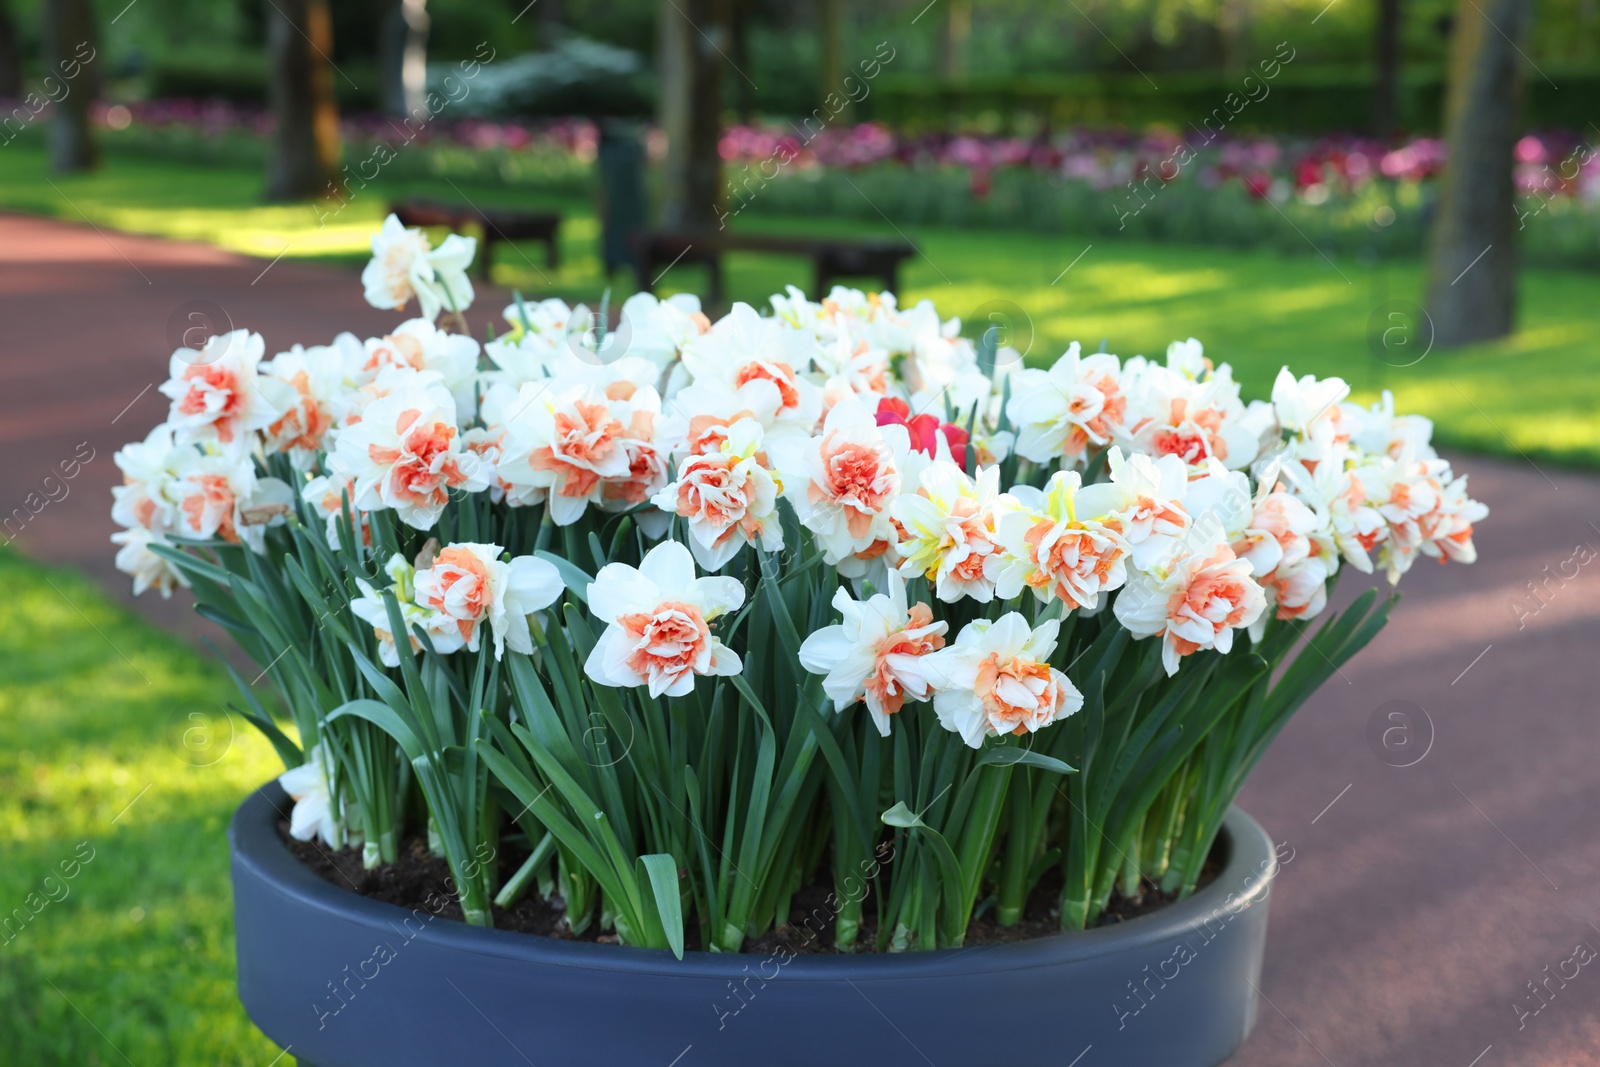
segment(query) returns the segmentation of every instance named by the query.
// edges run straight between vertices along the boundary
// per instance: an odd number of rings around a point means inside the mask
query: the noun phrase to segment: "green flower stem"
[[[1149,819],[1148,812],[1145,819],[1140,821],[1126,851],[1122,856],[1123,864],[1121,874],[1121,890],[1125,897],[1137,897],[1141,890],[1141,868],[1140,859],[1145,822]]]
[[[996,917],[1001,926],[1014,926],[1023,915],[1029,890],[1028,872],[1039,851],[1040,840],[1034,831],[1032,787],[1027,775],[1017,777],[1010,790],[1009,827],[1002,848],[1002,868],[997,900]]]
[[[534,883],[539,870],[548,862],[554,853],[556,843],[553,834],[546,832],[543,838],[494,898],[494,904],[504,910],[514,906]]]

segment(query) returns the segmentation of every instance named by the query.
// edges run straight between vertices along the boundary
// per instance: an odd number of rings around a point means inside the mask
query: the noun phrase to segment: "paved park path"
[[[1577,1067],[1600,1063],[1600,959],[1573,974],[1574,948],[1600,952],[1600,479],[1529,462],[1456,457],[1492,514],[1477,538],[1482,561],[1472,568],[1418,563],[1387,633],[1334,678],[1281,734],[1244,792],[1242,801],[1291,855],[1273,894],[1267,964],[1260,991],[1258,1027],[1230,1067]],[[326,342],[341,328],[374,334],[395,321],[366,306],[354,275],[286,260],[271,264],[196,245],[104,232],[91,227],[0,214],[0,518],[38,492],[33,502],[62,494],[46,482],[61,462],[92,452],[62,498],[47,504],[16,534],[23,551],[84,569],[127,602],[127,581],[113,571],[108,489],[118,480],[111,454],[165,414],[157,388],[190,311],[219,309],[237,325],[262,331],[270,354],[296,342]],[[135,607],[164,625],[193,632],[193,617],[178,599],[142,598]],[[1369,741],[1369,723],[1393,710],[1410,713],[1412,757],[1403,732],[1388,735],[1395,753]],[[502,306],[501,293],[480,294],[473,323]],[[1114,1050],[1092,1049],[1078,1067],[1114,1062]],[[1163,1025],[1158,997],[1136,1025]],[[1343,601],[1364,579],[1349,573]]]

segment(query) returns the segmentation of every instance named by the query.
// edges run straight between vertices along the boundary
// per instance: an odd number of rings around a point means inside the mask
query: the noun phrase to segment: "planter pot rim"
[[[905,953],[798,954],[782,964],[789,980],[836,982],[855,976],[887,981],[1015,970],[1087,959],[1180,938],[1208,920],[1223,921],[1266,901],[1278,865],[1271,839],[1252,817],[1235,806],[1226,814],[1219,838],[1226,848],[1223,868],[1212,882],[1185,899],[1151,913],[1108,926],[1005,943]],[[636,975],[738,977],[750,963],[779,953],[714,953],[686,950],[681,962],[666,950],[572,941],[451,922],[431,923],[414,937],[420,941],[503,959]],[[227,831],[233,862],[299,905],[366,925],[395,924],[414,913],[402,907],[368,898],[330,883],[302,863],[279,837],[277,823],[289,813],[289,800],[274,780],[250,795],[237,810]]]

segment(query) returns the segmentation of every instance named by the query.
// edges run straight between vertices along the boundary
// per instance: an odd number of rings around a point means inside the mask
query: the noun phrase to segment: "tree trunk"
[[[964,79],[966,72],[965,46],[971,29],[971,0],[945,0],[945,17],[941,24],[939,39],[939,76],[946,81]]]
[[[426,49],[430,26],[425,0],[392,0],[385,14],[381,29],[380,50],[384,78],[383,91],[384,108],[390,114],[400,116],[413,115],[424,107],[426,91]]]
[[[819,58],[817,102],[821,104],[832,95],[843,100],[847,92],[842,84],[844,74],[841,43],[843,16],[843,0],[817,0],[816,7],[818,22]]]
[[[0,0],[0,99],[13,100],[23,97],[22,84],[21,58],[16,21],[11,14],[9,0]]]
[[[1376,75],[1373,119],[1375,136],[1386,140],[1392,137],[1399,123],[1399,82],[1401,55],[1402,0],[1379,0],[1375,30],[1375,53]]]
[[[1513,330],[1516,289],[1516,232],[1513,154],[1522,92],[1518,51],[1531,19],[1531,0],[1463,0],[1456,17],[1445,122],[1449,159],[1443,178],[1431,239],[1427,305],[1437,345],[1452,346],[1505,336]]]
[[[339,163],[338,115],[333,89],[331,20],[326,0],[269,0],[266,13],[270,76],[269,96],[277,127],[275,143],[267,165],[266,197],[270,202],[305,199],[333,194]]]
[[[57,84],[49,140],[50,162],[53,172],[68,173],[93,169],[98,163],[98,153],[89,112],[98,84],[98,70],[92,65],[98,60],[92,0],[50,0],[44,6],[43,49],[46,62],[47,92],[51,83]]]
[[[1245,53],[1249,13],[1246,9],[1245,0],[1223,0],[1218,11],[1217,29],[1223,67],[1226,72],[1236,75],[1243,74],[1250,63]]]
[[[750,24],[753,4],[751,0],[731,0],[730,23],[732,42],[732,63],[741,71],[748,73],[753,67],[750,48]],[[751,124],[754,118],[754,89],[751,83],[742,76],[733,81],[736,96],[735,107],[739,122],[746,125]]]
[[[713,228],[718,222],[722,191],[720,145],[724,58],[718,50],[726,40],[726,5],[718,0],[663,0],[660,22],[660,122],[669,142],[663,173],[663,224],[683,228]]]

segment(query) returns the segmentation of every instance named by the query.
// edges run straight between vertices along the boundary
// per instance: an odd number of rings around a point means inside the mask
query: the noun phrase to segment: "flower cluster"
[[[172,355],[164,423],[117,454],[117,561],[139,590],[188,584],[202,613],[227,625],[280,695],[294,734],[252,715],[291,768],[278,782],[295,803],[289,833],[359,850],[368,868],[398,861],[407,833],[421,831],[449,867],[464,918],[481,926],[527,891],[555,898],[574,934],[596,922],[623,943],[682,952],[691,929],[706,948],[735,952],[783,917],[769,902],[834,874],[840,951],[862,939],[862,895],[840,882],[886,844],[922,857],[877,872],[878,950],[956,947],[983,898],[1003,925],[1017,922],[1048,867],[1061,864],[1061,927],[1093,926],[1120,884],[1193,888],[1244,770],[1229,753],[1254,747],[1381,628],[1391,607],[1371,589],[1301,644],[1343,566],[1399,578],[1420,558],[1472,562],[1474,525],[1487,513],[1431,447],[1428,420],[1351,404],[1344,382],[1281,373],[1268,399],[1246,401],[1230,369],[1189,338],[1155,359],[1070,348],[1050,365],[1029,367],[989,335],[975,343],[931,304],[845,288],[774,295],[769,313],[741,304],[713,320],[693,297],[634,295],[614,311],[518,297],[483,344],[468,331],[470,241],[434,241],[388,219],[362,278],[369,303],[421,311],[383,335],[269,352],[260,336],[240,330]],[[514,834],[531,852],[510,880],[484,862]],[[1068,812],[1088,803],[1103,813],[1087,836]]]
[[[799,658],[841,710],[862,702],[883,734],[907,702],[931,702],[940,723],[975,747],[991,736],[1034,732],[1075,711],[1083,698],[1051,659],[1063,618],[1105,608],[1136,638],[1158,637],[1168,675],[1188,656],[1260,637],[1269,618],[1306,621],[1325,609],[1328,586],[1343,563],[1396,580],[1421,556],[1471,563],[1473,525],[1487,513],[1429,444],[1430,423],[1394,414],[1390,396],[1370,410],[1349,403],[1344,382],[1281,373],[1269,401],[1245,402],[1227,364],[1215,364],[1195,339],[1173,343],[1162,360],[1069,350],[1049,367],[1008,370],[1016,361],[980,351],[926,301],[902,309],[892,294],[837,288],[816,302],[795,288],[773,298],[769,316],[741,303],[713,323],[693,298],[631,297],[613,325],[554,299],[504,309],[509,331],[485,345],[433,325],[435,316],[466,307],[471,243],[452,237],[437,248],[390,217],[363,278],[370,303],[387,308],[417,298],[424,313],[383,337],[292,349],[264,362],[261,337],[238,331],[172,357],[169,421],[116,456],[128,483],[116,491],[120,568],[167,594],[182,577],[151,545],[163,541],[236,543],[261,552],[264,532],[294,511],[323,522],[335,550],[346,531],[370,549],[370,516],[385,511],[416,531],[434,532],[452,502],[478,498],[508,525],[523,508],[537,512],[522,528],[566,528],[627,515],[642,536],[639,567],[611,561],[581,593],[602,631],[585,665],[592,682],[681,697],[703,676],[739,673],[742,661],[716,628],[746,601],[745,577],[787,558],[817,558],[851,584],[833,599],[841,620],[807,636]],[[373,559],[351,611],[371,626],[384,664],[400,664],[395,610],[411,650],[533,652],[528,619],[557,600],[565,586],[552,562],[472,540],[441,545],[436,533],[416,556]]]

